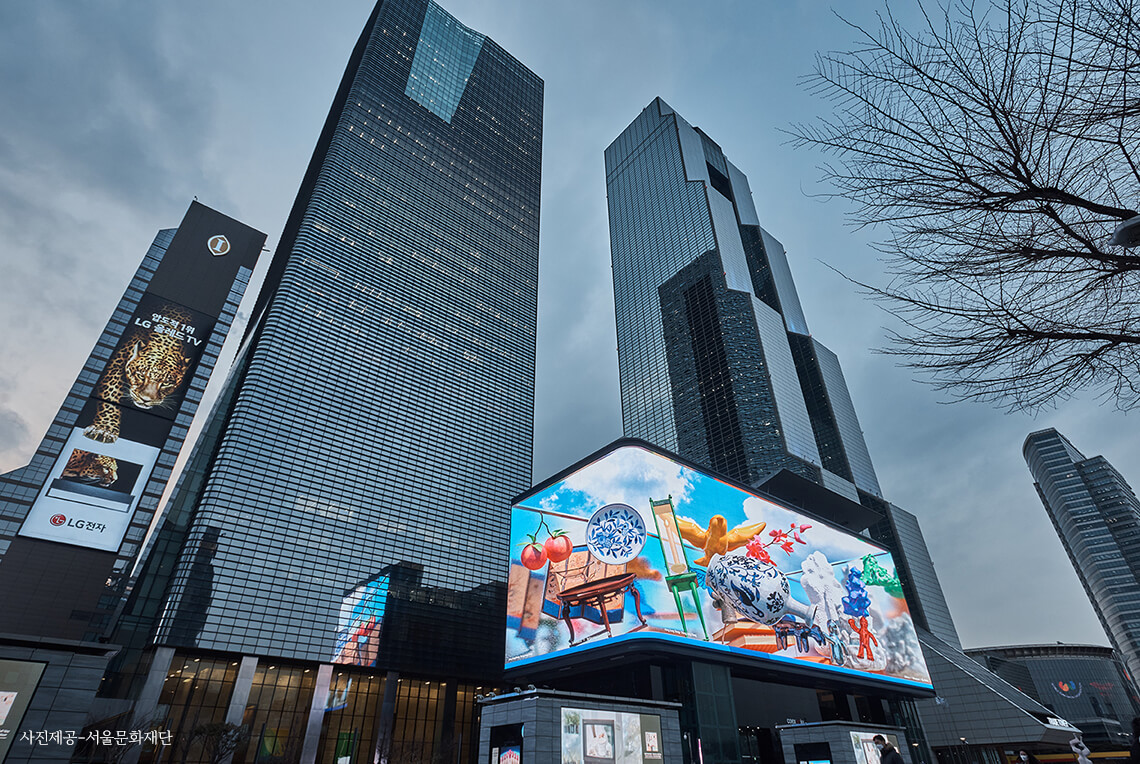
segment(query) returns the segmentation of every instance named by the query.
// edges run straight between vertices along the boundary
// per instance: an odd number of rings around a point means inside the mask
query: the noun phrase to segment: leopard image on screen
[[[99,401],[92,420],[84,427],[84,435],[91,440],[103,443],[114,443],[122,436],[122,405],[172,418],[177,407],[179,395],[200,351],[202,339],[196,332],[204,327],[200,316],[188,309],[172,303],[151,298],[139,304],[129,328],[114,351],[93,393],[93,397]]]

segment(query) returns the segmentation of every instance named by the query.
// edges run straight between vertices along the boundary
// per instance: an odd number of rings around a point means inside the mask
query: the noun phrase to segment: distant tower
[[[1023,453],[1036,484],[1037,491],[1099,618],[1104,629],[1134,680],[1140,675],[1140,501],[1119,472],[1101,456],[1087,458],[1056,430],[1051,428],[1029,434],[1023,447]]]

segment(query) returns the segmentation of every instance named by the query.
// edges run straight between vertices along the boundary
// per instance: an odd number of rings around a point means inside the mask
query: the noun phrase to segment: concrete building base
[[[907,739],[904,728],[840,721],[823,722],[777,726],[778,733],[785,764],[826,760],[833,764],[868,764],[866,758],[857,753],[852,733],[857,733],[864,737],[881,734],[887,737],[893,735],[897,737],[899,750],[905,762],[913,762],[911,742]]]

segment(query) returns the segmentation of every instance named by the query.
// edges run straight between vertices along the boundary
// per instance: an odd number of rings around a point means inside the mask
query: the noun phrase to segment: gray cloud
[[[123,3],[87,4],[8,4],[0,28],[0,70],[6,74],[6,104],[0,152],[4,165],[22,172],[57,177],[71,187],[77,184],[97,188],[100,194],[127,200],[149,199],[154,211],[181,203],[188,189],[200,182],[196,169],[209,137],[212,108],[209,93],[189,62],[173,60],[164,52],[163,39],[166,26],[159,7]],[[40,55],[27,55],[34,48]]]
[[[6,455],[23,448],[30,434],[27,424],[17,412],[5,406],[0,405],[0,454]]]

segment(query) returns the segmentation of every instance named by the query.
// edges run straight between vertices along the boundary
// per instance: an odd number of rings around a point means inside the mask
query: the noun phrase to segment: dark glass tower
[[[1101,456],[1087,458],[1062,435],[1052,428],[1030,434],[1025,441],[1023,451],[1039,495],[1106,633],[1133,678],[1140,676],[1140,502],[1124,478]]]
[[[29,464],[0,476],[0,582],[5,593],[0,613],[0,632],[89,641],[105,634],[139,553],[264,243],[265,235],[194,201],[179,228],[159,231]],[[97,455],[109,468],[95,467],[99,460],[77,458],[76,454]],[[51,522],[36,519],[51,514]]]
[[[880,497],[878,482],[836,356],[809,334],[782,245],[760,226],[746,176],[730,162],[715,142],[657,98],[605,151],[624,433],[655,443],[753,486],[782,468],[794,472],[858,502],[862,493]]]
[[[138,629],[157,616],[154,658],[139,706],[248,726],[253,737],[235,761],[296,747],[303,761],[417,760],[437,754],[452,762],[469,743],[473,694],[479,685],[500,676],[510,498],[529,485],[531,474],[537,295],[543,82],[505,50],[428,0],[384,0],[377,4],[354,51],[281,239],[228,388],[186,475],[123,622]],[[188,670],[212,700],[186,698],[178,689]]]
[[[153,517],[188,428],[180,428],[177,439],[163,456],[163,469],[155,477],[155,484],[144,491],[134,527],[128,530],[121,549],[113,555],[95,550],[58,546],[42,541],[20,543],[16,535],[64,449],[66,441],[122,335],[128,330],[128,323],[177,229],[159,230],[83,368],[29,464],[0,476],[0,514],[6,521],[0,543],[0,575],[17,576],[17,569],[44,570],[33,561],[46,549],[66,553],[72,558],[58,568],[58,580],[46,582],[44,590],[27,592],[24,608],[4,607],[0,631],[44,635],[93,641],[108,628],[117,598]],[[101,607],[89,608],[86,618],[62,617],[43,605],[54,601],[78,566],[83,572],[76,580],[89,591],[80,596],[96,606],[105,592],[113,595]],[[224,338],[224,332],[211,351],[194,388],[191,416],[197,406]],[[250,275],[247,271],[225,317],[228,329]],[[119,591],[104,591],[108,573],[119,585]],[[13,543],[18,548],[9,556]]]
[[[715,142],[657,98],[608,147],[605,155],[624,434],[650,441],[782,501],[869,536],[890,550],[939,699],[889,702],[853,688],[818,687],[819,696],[808,701],[802,718],[883,723],[883,708],[893,725],[905,727],[913,745],[913,762],[934,761],[929,746],[951,758],[964,736],[992,757],[1009,741],[1060,741],[1065,732],[1049,725],[1049,711],[964,655],[916,517],[884,500],[836,354],[810,335],[782,245],[761,226],[746,178]],[[740,760],[730,730],[768,700],[722,666],[697,667],[681,681],[712,687],[700,674],[722,675],[716,691],[723,697],[736,697],[736,716],[693,693],[678,695],[692,712],[681,721],[694,736],[714,736],[722,742],[711,762]],[[771,730],[742,727],[739,754],[770,750]],[[777,706],[793,707],[792,691],[779,688]]]

